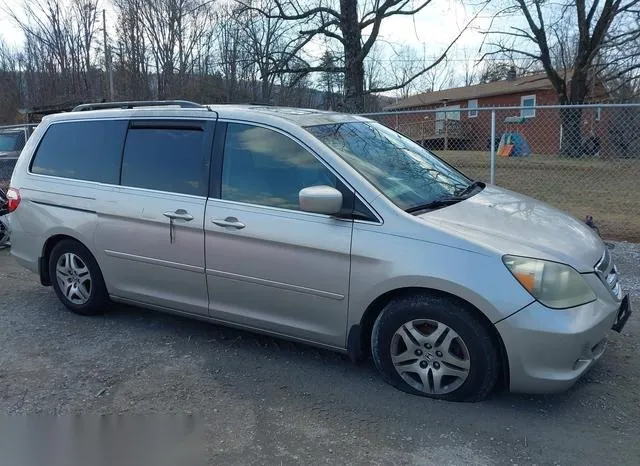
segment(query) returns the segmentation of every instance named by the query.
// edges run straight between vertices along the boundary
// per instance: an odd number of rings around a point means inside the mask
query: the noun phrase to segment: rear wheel
[[[393,300],[383,310],[374,324],[372,335],[372,352],[375,365],[387,382],[399,389],[412,394],[454,401],[475,401],[485,398],[492,390],[499,376],[499,360],[497,347],[486,325],[474,312],[452,298],[441,296],[418,295]]]
[[[81,244],[73,240],[63,240],[54,247],[49,258],[49,274],[54,289],[58,297],[66,307],[75,313],[82,315],[97,315],[104,312],[109,302],[108,296],[102,275],[98,265],[91,253]]]

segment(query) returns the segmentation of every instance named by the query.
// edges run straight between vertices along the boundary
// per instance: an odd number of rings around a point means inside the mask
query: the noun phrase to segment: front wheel
[[[499,376],[499,358],[496,344],[485,324],[476,313],[454,299],[442,296],[419,295],[392,300],[383,310],[375,322],[372,333],[371,348],[375,365],[387,382],[399,389],[412,394],[453,401],[476,401],[485,398],[492,390]]]

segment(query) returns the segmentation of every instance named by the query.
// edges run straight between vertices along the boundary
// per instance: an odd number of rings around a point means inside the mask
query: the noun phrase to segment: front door
[[[135,120],[130,123],[124,147],[120,185],[105,193],[96,235],[96,243],[101,255],[100,262],[112,295],[165,308],[207,315],[208,299],[204,263],[204,218],[214,121],[156,120]]]
[[[336,186],[341,181],[309,151],[286,134],[255,125],[230,123],[227,127],[219,188],[207,202],[205,221],[206,272],[210,301],[210,315],[217,319],[338,347],[344,347],[347,317],[352,221],[324,215],[303,212],[298,209],[298,193],[303,188],[316,185]]]

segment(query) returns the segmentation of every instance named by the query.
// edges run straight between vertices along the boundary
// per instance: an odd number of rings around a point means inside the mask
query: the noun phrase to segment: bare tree
[[[267,103],[271,100],[271,95],[275,81],[281,69],[287,65],[310,40],[296,32],[297,25],[286,21],[276,15],[273,4],[270,0],[252,0],[250,9],[242,5],[234,11],[234,18],[242,30],[244,38],[242,43],[249,61],[254,65],[260,85],[260,100]],[[258,10],[272,13],[265,17]]]
[[[329,72],[322,72],[320,75],[320,85],[325,95],[324,99],[326,108],[335,110],[338,106],[340,97],[342,94],[342,78],[340,74]],[[333,53],[326,49],[321,61],[322,66],[330,69],[336,67],[336,60]]]
[[[391,78],[394,82],[406,82],[411,77],[424,68],[425,61],[423,57],[420,57],[415,48],[409,45],[401,45],[395,52],[389,71]],[[411,95],[417,93],[429,91],[424,81],[425,75],[424,75],[408,83],[399,89],[399,94],[400,98],[405,99]]]
[[[502,60],[485,60],[482,65],[478,70],[478,83],[487,83],[514,78],[541,72],[539,65],[531,60],[516,60],[506,58]]]
[[[94,45],[98,11],[98,0],[73,0],[72,6],[75,19],[76,27],[78,30],[80,53],[82,54],[84,62],[84,75],[85,85],[88,90],[90,89],[90,81],[89,74],[92,67],[91,58],[91,52]]]
[[[428,89],[432,91],[437,91],[449,88],[454,87],[456,82],[456,76],[451,66],[451,62],[445,59],[444,61],[440,63],[437,67],[433,67],[424,74],[424,81]]]
[[[599,54],[614,49],[624,56],[617,59],[618,63],[639,55],[638,49],[620,49],[640,36],[640,29],[635,21],[640,0],[592,0],[588,2],[584,0],[567,1],[559,3],[542,0],[508,0],[506,6],[498,12],[497,17],[523,15],[526,23],[525,27],[513,26],[505,30],[489,31],[491,35],[497,35],[500,40],[487,42],[491,50],[486,54],[504,54],[530,58],[540,63],[555,90],[560,104],[583,103],[592,88],[592,84],[610,64],[596,61]],[[560,154],[567,156],[580,156],[582,140],[581,129],[581,109],[569,106],[561,111],[563,134]],[[636,69],[638,64],[636,59],[631,69]]]
[[[463,72],[462,77],[463,86],[468,87],[480,83],[480,72],[479,68],[478,63],[469,53],[466,48],[464,49],[463,56],[463,63],[462,68]]]
[[[91,50],[95,45],[95,40],[97,0],[35,0],[24,2],[21,9],[7,8],[7,12],[25,35],[25,57],[27,72],[27,79],[38,79],[40,98],[45,98],[58,100],[75,99],[93,95],[93,88],[90,84],[89,74],[92,70]],[[42,73],[50,73],[50,79],[42,79]]]
[[[367,56],[364,61],[365,79],[365,94],[370,89],[375,89],[385,85],[387,80],[385,76],[388,70],[385,65],[385,61],[383,45],[379,42],[376,42],[371,48]]]
[[[148,41],[144,31],[140,10],[141,0],[114,0],[114,5],[116,9],[118,18],[117,31],[118,38],[117,43],[117,60],[114,66],[118,84],[116,93],[119,97],[129,100],[142,100],[151,97],[149,90],[149,65],[150,53],[148,49]]]
[[[338,42],[342,49],[342,64],[331,67],[324,66],[320,63],[313,64],[305,60],[305,66],[293,69],[285,68],[282,72],[306,74],[313,72],[325,72],[344,73],[345,89],[345,109],[351,111],[362,111],[365,104],[365,95],[378,92],[384,92],[402,88],[442,62],[453,45],[466,29],[466,25],[451,43],[427,66],[403,82],[387,86],[365,88],[365,60],[379,37],[380,29],[385,19],[396,16],[410,16],[422,11],[430,4],[432,0],[374,0],[370,1],[346,0],[327,1],[319,0],[273,0],[277,13],[250,6],[246,1],[242,3],[261,12],[265,17],[278,18],[288,21],[297,22],[300,26],[300,34],[309,38],[323,36],[328,40]]]
[[[163,98],[181,93],[182,77],[193,68],[195,61],[196,47],[200,42],[202,37],[211,26],[213,21],[213,14],[211,8],[212,1],[207,0],[156,0],[140,2],[139,6],[142,22],[150,44],[158,79],[158,97]],[[174,71],[177,71],[178,79],[173,79]],[[177,84],[178,88],[172,89],[173,83]]]
[[[244,54],[247,50],[244,45],[246,39],[243,28],[240,23],[243,20],[238,21],[236,15],[238,11],[236,8],[229,8],[219,12],[218,24],[216,41],[217,45],[217,52],[219,59],[218,68],[222,77],[225,89],[225,100],[228,102],[236,102],[240,99],[245,98],[245,94],[239,92],[242,81],[246,81],[250,75],[246,72],[250,65],[250,59]]]
[[[0,121],[12,121],[20,102],[20,78],[18,72],[18,58],[16,52],[9,48],[0,38],[0,102],[3,102],[0,106]]]

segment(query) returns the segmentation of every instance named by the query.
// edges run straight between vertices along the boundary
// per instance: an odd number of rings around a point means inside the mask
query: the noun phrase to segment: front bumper
[[[551,393],[565,390],[575,383],[602,355],[606,347],[606,334],[616,323],[621,302],[603,294],[597,300],[587,304],[566,310],[552,310],[535,301],[520,311],[496,324],[505,346],[509,362],[510,391],[526,393]]]

